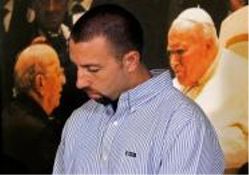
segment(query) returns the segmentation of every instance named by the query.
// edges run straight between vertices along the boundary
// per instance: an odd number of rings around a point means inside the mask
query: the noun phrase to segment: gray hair
[[[35,88],[35,77],[39,74],[45,74],[46,72],[46,66],[48,62],[47,57],[52,54],[53,55],[57,57],[58,57],[56,52],[55,52],[53,48],[46,44],[35,44],[26,48],[18,55],[16,63],[14,69],[14,81],[15,89],[16,93],[24,93],[26,94],[31,90]]]
[[[201,28],[203,32],[203,37],[213,40],[214,44],[218,47],[218,38],[216,29],[213,21],[211,17],[204,9],[198,8],[194,7],[196,8],[191,8],[187,9],[180,13],[174,21],[173,20],[172,26],[179,25],[180,23],[180,26],[183,22],[187,22],[194,25],[198,25],[202,27]]]

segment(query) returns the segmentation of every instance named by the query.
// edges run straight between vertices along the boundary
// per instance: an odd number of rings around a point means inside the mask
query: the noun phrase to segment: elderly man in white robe
[[[247,106],[248,102],[247,99],[248,95],[247,86],[248,82],[247,73],[247,65],[248,61],[230,50],[219,47],[219,43],[213,21],[208,13],[202,9],[198,8],[191,8],[184,11],[173,21],[168,34],[168,45],[167,49],[170,54],[170,65],[175,74],[174,82],[174,86],[180,90],[199,104],[207,115],[216,129],[225,157],[226,166],[227,170],[237,169],[248,161],[248,130],[247,115],[248,117]]]

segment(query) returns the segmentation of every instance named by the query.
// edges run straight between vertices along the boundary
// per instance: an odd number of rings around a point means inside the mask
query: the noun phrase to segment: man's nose
[[[76,86],[78,89],[82,89],[90,86],[91,82],[90,84],[90,80],[88,76],[89,75],[85,75],[87,74],[83,72],[85,71],[79,71],[78,69],[77,73],[77,77]]]
[[[81,77],[79,77],[81,78],[77,77],[76,87],[79,89],[83,89],[86,88],[90,86],[90,81],[88,79]]]
[[[170,64],[172,68],[173,68],[180,64],[180,60],[179,56],[175,54],[171,54],[170,57]]]

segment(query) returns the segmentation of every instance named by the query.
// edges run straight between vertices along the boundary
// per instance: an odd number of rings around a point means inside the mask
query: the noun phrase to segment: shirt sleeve
[[[199,108],[195,108],[190,110],[179,110],[175,113],[173,117],[175,119],[171,123],[171,128],[169,133],[168,131],[169,136],[165,137],[164,145],[162,154],[161,165],[159,172],[161,174],[173,174],[177,173],[182,174],[222,174],[224,170],[224,160],[223,155],[214,130],[210,123],[203,113]]]

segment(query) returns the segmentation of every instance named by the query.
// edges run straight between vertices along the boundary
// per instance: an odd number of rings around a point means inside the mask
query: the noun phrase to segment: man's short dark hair
[[[71,33],[71,37],[74,42],[82,42],[89,41],[95,37],[102,36],[106,38],[111,44],[115,51],[115,52],[119,57],[131,50],[137,50],[142,56],[143,48],[143,31],[141,26],[138,20],[129,12],[123,8],[119,6],[112,4],[106,4],[104,5],[97,6],[91,9],[82,16],[77,22],[73,28]]]

